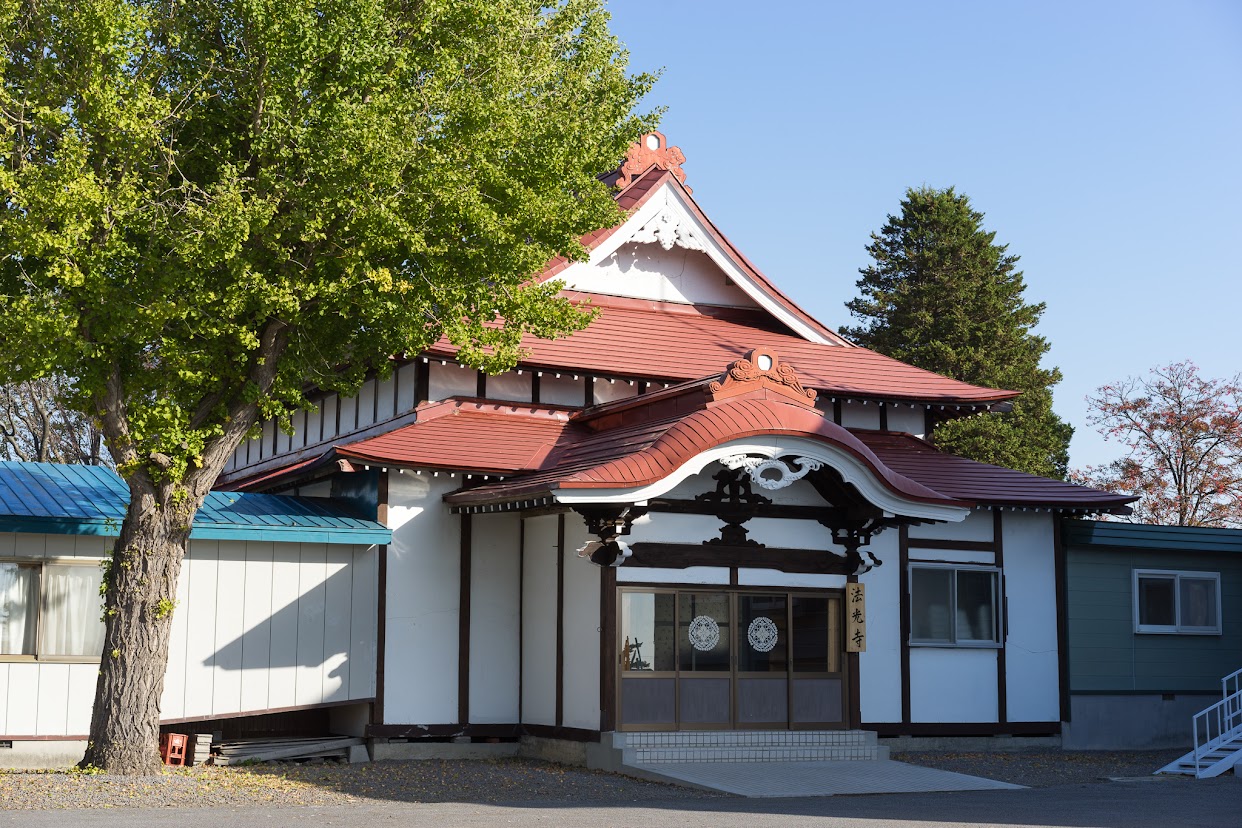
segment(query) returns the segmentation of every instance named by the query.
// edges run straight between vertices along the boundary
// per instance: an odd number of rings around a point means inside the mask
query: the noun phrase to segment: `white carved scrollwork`
[[[695,251],[706,251],[706,245],[704,241],[685,218],[668,209],[663,209],[632,236],[631,241],[638,243],[658,243],[664,250],[670,250],[676,246]]]
[[[746,469],[753,483],[767,490],[776,490],[784,488],[803,478],[812,471],[822,468],[823,464],[817,460],[805,457],[794,457],[787,462],[782,459],[770,459],[740,455],[720,459],[721,464],[731,469]],[[790,464],[797,468],[791,469]]]

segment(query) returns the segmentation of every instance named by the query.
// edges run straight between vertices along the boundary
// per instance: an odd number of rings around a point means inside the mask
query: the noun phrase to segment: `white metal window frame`
[[[1222,611],[1220,573],[1208,571],[1143,569],[1134,569],[1132,579],[1132,597],[1134,630],[1136,634],[1211,635],[1222,635]],[[1180,624],[1182,616],[1180,582],[1182,577],[1197,580],[1213,580],[1215,587],[1215,606],[1216,624],[1212,626],[1192,626]],[[1174,606],[1174,615],[1177,623],[1173,625],[1163,625],[1141,624],[1140,619],[1140,594],[1139,585],[1142,578],[1166,580],[1173,580]]]
[[[1000,649],[1005,636],[1004,630],[1002,573],[999,568],[992,566],[949,563],[910,562],[906,573],[907,583],[908,605],[905,609],[910,625],[909,646],[916,647],[977,649]],[[950,601],[950,620],[954,636],[951,640],[937,639],[918,639],[914,637],[913,609],[914,605],[914,570],[936,570],[952,572]],[[978,639],[957,640],[957,573],[963,571],[988,573],[992,575],[992,611],[994,640]]]
[[[99,663],[102,656],[47,655],[44,641],[46,608],[48,601],[48,579],[45,571],[50,567],[79,567],[88,568],[100,566],[102,560],[87,558],[8,558],[0,559],[0,563],[13,564],[38,570],[38,585],[39,603],[35,610],[35,654],[0,654],[0,664],[23,662],[64,663]]]

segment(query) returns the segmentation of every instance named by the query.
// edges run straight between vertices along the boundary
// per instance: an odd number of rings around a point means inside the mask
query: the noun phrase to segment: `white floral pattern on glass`
[[[762,615],[752,620],[748,627],[747,638],[750,645],[755,651],[766,653],[772,651],[778,642],[778,628],[772,620]]]
[[[689,625],[688,636],[691,646],[698,651],[705,652],[714,649],[720,640],[720,632],[718,623],[708,615],[699,615],[694,618]]]

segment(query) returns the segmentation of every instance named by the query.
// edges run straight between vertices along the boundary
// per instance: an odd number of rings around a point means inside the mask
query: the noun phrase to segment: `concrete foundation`
[[[1076,695],[1071,697],[1071,721],[1063,724],[1062,742],[1066,750],[1149,750],[1189,748],[1193,740],[1191,729],[1193,715],[1220,700],[1218,695],[1177,695],[1167,699],[1158,694],[1147,695]]]
[[[82,759],[86,749],[86,741],[35,741],[15,741],[12,748],[0,748],[0,769],[67,769],[74,766]]]
[[[1062,736],[954,736],[912,737],[908,736],[880,738],[878,743],[894,752],[950,751],[975,752],[1015,752],[1037,750],[1060,750],[1063,746]]]
[[[522,737],[517,755],[538,760],[581,767],[588,766],[588,748],[592,743],[547,738],[526,735]]]
[[[516,742],[504,743],[439,743],[417,742],[387,742],[376,740],[371,747],[371,755],[374,761],[390,760],[405,761],[442,759],[461,760],[488,760],[514,756],[518,754],[519,746]]]

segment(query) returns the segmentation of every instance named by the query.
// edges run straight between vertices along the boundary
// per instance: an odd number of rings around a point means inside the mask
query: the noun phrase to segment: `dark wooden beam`
[[[616,568],[608,566],[600,570],[600,710],[600,731],[615,731],[616,703],[616,689],[618,662],[617,643],[617,607]]]
[[[735,567],[773,569],[788,573],[849,574],[847,560],[824,550],[743,547],[733,546],[640,542],[631,545],[632,556],[626,560],[626,567],[643,567],[680,569],[695,566]]]

